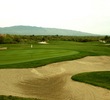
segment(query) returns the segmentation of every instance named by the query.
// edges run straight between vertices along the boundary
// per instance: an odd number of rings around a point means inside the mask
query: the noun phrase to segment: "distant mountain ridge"
[[[0,34],[9,34],[24,35],[56,35],[71,36],[94,36],[97,34],[94,34],[83,32],[71,30],[62,29],[52,28],[45,28],[41,27],[29,26],[25,26],[19,25],[21,26],[16,26],[8,27],[0,28]]]

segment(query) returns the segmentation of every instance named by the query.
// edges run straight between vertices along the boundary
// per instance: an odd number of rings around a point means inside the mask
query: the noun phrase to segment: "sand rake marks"
[[[46,75],[46,73],[41,73],[41,71],[36,70],[38,69],[33,69],[31,70],[32,74],[35,74],[35,77],[28,80],[25,80],[19,83],[18,86],[21,90],[24,95],[32,96],[33,98],[33,96],[38,98],[43,99],[47,98],[49,100],[63,100],[60,98],[63,98],[64,94],[64,87],[66,83],[66,77],[67,79],[66,75],[65,70],[64,68],[60,68],[58,72],[58,69],[52,73],[51,74],[51,70],[48,71]],[[50,71],[50,75],[49,73]]]

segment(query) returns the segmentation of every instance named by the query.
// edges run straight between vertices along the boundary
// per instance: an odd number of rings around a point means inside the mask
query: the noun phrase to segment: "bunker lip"
[[[83,83],[78,82],[71,80],[71,76],[75,75],[76,74],[84,72],[103,71],[110,71],[110,56],[90,56],[80,59],[71,61],[67,61],[56,63],[50,64],[42,67],[25,69],[0,69],[0,95],[10,95],[24,97],[37,98],[41,99],[54,100],[110,100],[110,90],[90,85]]]

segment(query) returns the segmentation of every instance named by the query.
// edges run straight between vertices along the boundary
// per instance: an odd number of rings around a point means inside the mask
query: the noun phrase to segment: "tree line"
[[[46,42],[54,40],[57,41],[55,40],[60,41],[69,41],[82,42],[86,42],[97,41],[102,40],[108,42],[106,43],[110,43],[110,36],[63,36],[55,35],[49,36],[51,35],[47,36],[41,36],[37,35],[39,36],[33,35],[16,35],[4,34],[0,34],[0,44],[10,44],[25,43],[37,43],[41,41],[48,41]]]

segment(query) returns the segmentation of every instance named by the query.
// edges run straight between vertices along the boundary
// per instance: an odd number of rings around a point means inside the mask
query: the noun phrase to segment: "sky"
[[[0,0],[0,27],[6,27],[18,25],[25,25],[41,27],[56,28],[67,29],[80,31],[98,34],[110,35],[110,0]]]

